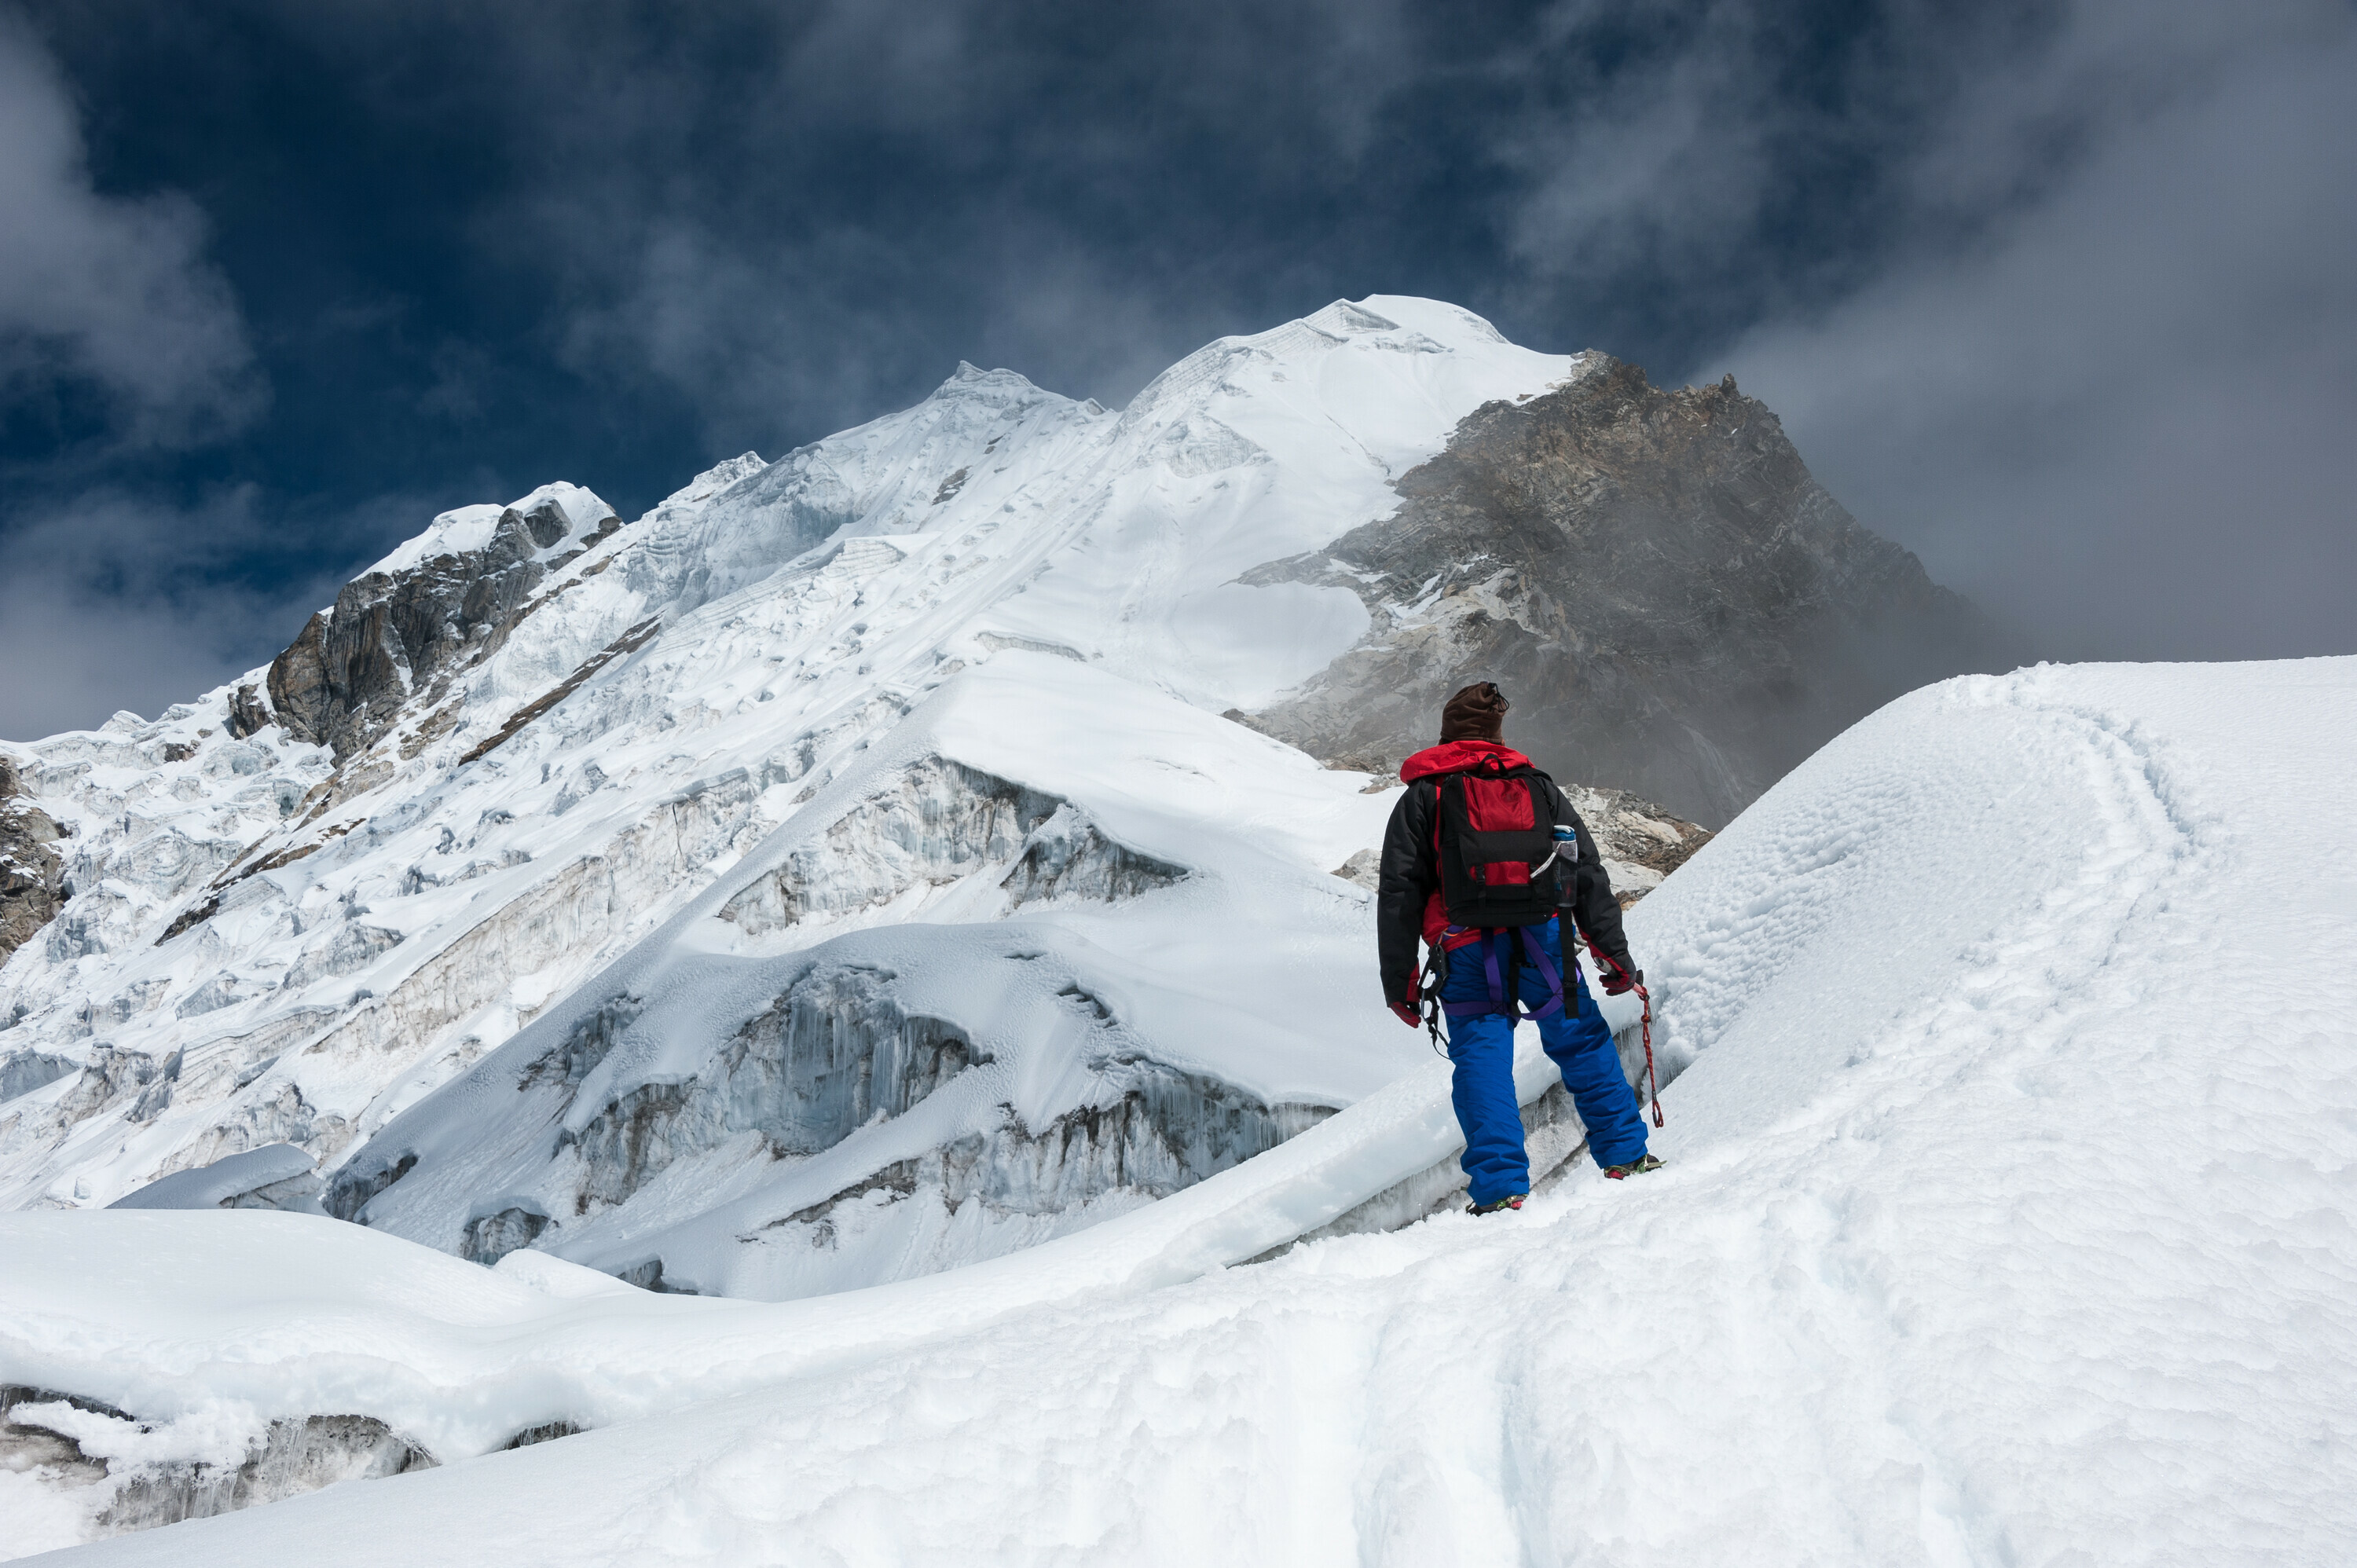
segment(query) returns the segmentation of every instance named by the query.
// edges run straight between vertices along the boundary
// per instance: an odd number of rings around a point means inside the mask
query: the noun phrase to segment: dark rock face
[[[511,1252],[529,1246],[549,1224],[549,1217],[520,1207],[510,1207],[491,1215],[476,1217],[466,1226],[458,1254],[470,1262],[490,1266]]]
[[[491,540],[479,550],[439,555],[396,574],[371,573],[344,585],[331,611],[314,615],[293,644],[273,662],[267,678],[271,702],[279,721],[296,737],[331,746],[339,761],[380,736],[414,694],[425,690],[433,703],[450,675],[496,650],[521,619],[529,596],[549,573],[573,558],[571,553],[543,563],[535,555],[565,537],[570,524],[553,500],[522,514],[511,509],[500,518]],[[602,540],[621,525],[608,514],[587,542]]]
[[[1325,551],[1260,568],[1244,580],[1332,583],[1359,592],[1374,620],[1366,639],[1289,698],[1254,716],[1257,725],[1324,757],[1397,759],[1434,740],[1445,696],[1470,680],[1496,680],[1513,702],[1506,736],[1558,777],[1622,787],[1706,823],[1722,823],[1827,739],[1881,703],[1935,678],[2015,662],[1997,633],[1963,599],[1931,582],[1914,555],[1863,529],[1811,476],[1772,413],[1733,385],[1663,392],[1635,367],[1603,359],[1600,369],[1524,403],[1489,403],[1461,422],[1447,451],[1402,478],[1398,513],[1350,532]]]
[[[255,687],[249,683],[239,687],[231,700],[226,726],[232,738],[243,740],[271,723],[272,714]],[[173,760],[167,747],[167,760]]]
[[[67,835],[59,824],[22,795],[16,768],[7,757],[0,755],[0,963],[49,923],[65,902],[63,862],[52,847]]]

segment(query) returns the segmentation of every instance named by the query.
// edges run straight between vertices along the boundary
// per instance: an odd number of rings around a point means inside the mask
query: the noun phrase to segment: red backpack
[[[1435,833],[1442,903],[1449,923],[1465,928],[1504,928],[1538,924],[1555,917],[1573,865],[1570,857],[1559,851],[1541,785],[1545,776],[1528,765],[1507,767],[1492,757],[1468,770],[1438,779]]]

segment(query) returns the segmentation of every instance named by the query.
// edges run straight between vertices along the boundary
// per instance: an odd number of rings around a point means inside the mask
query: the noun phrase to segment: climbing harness
[[[1451,929],[1444,940],[1429,949],[1428,972],[1418,997],[1435,1051],[1447,1056],[1440,1020],[1501,1014],[1515,1026],[1525,1019],[1539,1020],[1565,1013],[1567,1004],[1563,975],[1545,953],[1531,926],[1466,929]],[[1444,1002],[1439,995],[1450,972],[1450,953],[1478,943],[1481,949],[1488,996],[1464,1003]],[[1548,995],[1542,1004],[1524,1012],[1520,1000],[1520,970],[1525,956],[1545,983]]]
[[[1418,992],[1418,1006],[1436,1054],[1448,1058],[1448,1041],[1440,1021],[1500,1012],[1516,1025],[1525,1017],[1535,1020],[1563,1012],[1567,1004],[1564,980],[1528,927],[1451,931],[1442,941],[1429,946],[1426,970]],[[1469,1003],[1445,1003],[1440,995],[1450,972],[1452,952],[1478,942],[1482,949],[1488,997]],[[1657,1066],[1652,1040],[1652,1013],[1649,988],[1639,983],[1632,987],[1641,1003],[1641,1033],[1644,1053],[1647,1095],[1653,1127],[1666,1125],[1660,1101]],[[1525,1014],[1520,1007],[1519,964],[1525,951],[1549,987],[1545,1004]],[[1512,933],[1520,941],[1504,941]],[[1600,982],[1602,961],[1597,960]]]

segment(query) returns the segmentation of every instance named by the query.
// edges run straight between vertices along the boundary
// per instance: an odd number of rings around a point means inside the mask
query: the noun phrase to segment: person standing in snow
[[[1587,1130],[1591,1156],[1614,1180],[1659,1167],[1611,1036],[1577,970],[1565,961],[1561,913],[1567,909],[1587,945],[1606,994],[1622,994],[1643,981],[1628,952],[1620,909],[1592,837],[1551,779],[1502,742],[1502,719],[1510,705],[1494,683],[1459,689],[1444,706],[1439,744],[1409,757],[1399,770],[1407,789],[1392,812],[1382,853],[1377,902],[1379,961],[1386,1002],[1409,1026],[1424,1026],[1419,1004],[1428,993],[1417,963],[1417,942],[1426,943],[1439,1011],[1448,1016],[1454,1108],[1467,1140],[1462,1158],[1474,1215],[1520,1208],[1529,1190],[1529,1169],[1512,1071],[1514,1026],[1525,1004]]]

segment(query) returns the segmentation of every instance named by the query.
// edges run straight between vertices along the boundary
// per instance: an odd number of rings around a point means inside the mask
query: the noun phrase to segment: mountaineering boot
[[[1517,1210],[1522,1208],[1526,1194],[1512,1194],[1489,1203],[1469,1205],[1468,1213],[1476,1216],[1482,1216],[1507,1210]]]
[[[1620,1180],[1637,1174],[1644,1174],[1660,1168],[1664,1162],[1649,1153],[1643,1155],[1639,1160],[1627,1164],[1603,1166],[1603,1174],[1609,1179]]]

